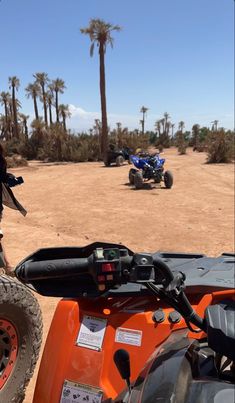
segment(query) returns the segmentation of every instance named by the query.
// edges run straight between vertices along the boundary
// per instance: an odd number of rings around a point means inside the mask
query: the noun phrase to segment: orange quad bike
[[[45,296],[54,296],[63,298],[58,304],[48,335],[41,362],[34,395],[33,403],[95,403],[112,402],[127,403],[184,402],[188,403],[234,401],[235,343],[234,255],[225,253],[215,259],[199,254],[169,253],[162,252],[150,253],[134,253],[123,245],[97,242],[84,247],[50,248],[39,250],[21,262],[15,269],[17,278],[33,291]]]

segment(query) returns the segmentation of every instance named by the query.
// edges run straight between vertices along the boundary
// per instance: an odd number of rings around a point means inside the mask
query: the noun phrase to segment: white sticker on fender
[[[61,403],[101,403],[102,399],[103,393],[99,388],[93,387],[89,385],[85,385],[65,380],[63,386],[60,402]]]
[[[76,344],[76,345],[96,350],[101,350],[107,323],[107,320],[102,318],[90,316],[88,315],[84,315],[79,332],[77,337]]]
[[[137,346],[141,346],[142,338],[142,331],[133,329],[121,328],[117,328],[115,335],[115,342]]]

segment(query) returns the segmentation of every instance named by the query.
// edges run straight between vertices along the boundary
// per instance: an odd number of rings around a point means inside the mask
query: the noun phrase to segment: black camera
[[[10,173],[7,173],[7,183],[9,187],[13,187],[21,184],[24,183],[23,177],[21,176],[17,177],[14,175]]]

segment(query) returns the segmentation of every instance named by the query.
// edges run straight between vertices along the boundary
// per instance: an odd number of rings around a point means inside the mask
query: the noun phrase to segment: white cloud
[[[83,130],[89,130],[94,124],[95,119],[101,119],[101,112],[89,112],[80,107],[75,106],[70,103],[69,108],[71,113],[71,117],[68,123],[68,127],[72,129],[80,131]],[[140,127],[139,122],[141,118],[141,114],[135,115],[120,114],[116,114],[110,113],[108,116],[108,123],[111,129],[115,127],[117,122],[121,122],[123,127],[128,127],[128,129],[132,130]],[[146,119],[146,129],[149,130],[153,129],[154,123],[160,117],[158,116],[148,115]]]
[[[182,117],[178,115],[171,114],[171,120],[175,125],[175,131],[178,127],[178,122],[182,120],[185,122],[186,130],[191,130],[193,124],[197,123],[202,126],[211,127],[211,122],[216,119],[220,120],[219,121],[219,126],[227,128],[233,128],[233,114],[224,114],[219,116],[211,114],[202,113],[200,114],[189,114]],[[101,112],[90,112],[85,110],[79,106],[77,106],[70,104],[69,106],[71,114],[71,118],[68,120],[67,125],[69,128],[75,131],[87,131],[94,126],[95,119],[101,119]],[[111,129],[115,128],[117,122],[121,122],[123,127],[128,127],[129,130],[140,129],[140,124],[139,122],[142,116],[139,112],[135,115],[123,114],[117,114],[109,113],[108,116],[108,123]],[[154,130],[155,122],[163,117],[163,112],[161,115],[157,115],[149,113],[147,113],[145,127],[146,130]]]

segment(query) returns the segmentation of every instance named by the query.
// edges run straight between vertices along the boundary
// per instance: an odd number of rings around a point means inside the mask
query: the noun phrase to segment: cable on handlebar
[[[205,330],[205,327],[203,319],[198,315],[196,313],[193,309],[184,292],[182,291],[181,290],[180,294],[174,297],[172,295],[168,296],[164,289],[159,289],[161,288],[156,286],[152,283],[145,283],[145,286],[158,297],[165,301],[168,305],[172,307],[182,315],[185,320],[186,324],[191,323],[193,324],[202,330]],[[190,330],[195,331],[190,325]]]
[[[164,279],[166,279],[166,284],[164,284],[165,287],[165,285],[167,286],[174,278],[173,274],[167,264],[162,260],[158,258],[153,258],[153,263],[154,267],[158,269],[162,274]]]

